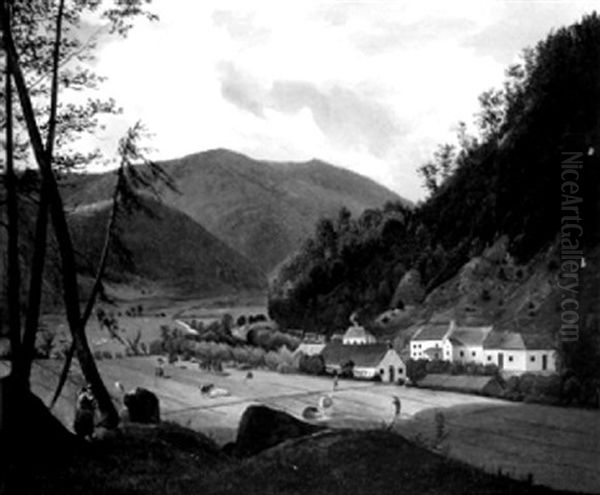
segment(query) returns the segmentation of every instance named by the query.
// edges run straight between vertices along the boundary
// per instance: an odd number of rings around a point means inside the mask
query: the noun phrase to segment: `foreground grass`
[[[95,442],[78,455],[34,467],[11,470],[13,494],[148,494],[152,495],[185,494],[370,494],[404,493],[415,494],[555,494],[559,492],[489,475],[478,470],[436,455],[394,434],[382,430],[362,431],[337,430],[309,438],[293,440],[245,460],[232,459],[224,455],[211,440],[200,434],[173,424],[164,424],[159,427],[127,427],[116,434]],[[17,482],[18,491],[13,491]]]

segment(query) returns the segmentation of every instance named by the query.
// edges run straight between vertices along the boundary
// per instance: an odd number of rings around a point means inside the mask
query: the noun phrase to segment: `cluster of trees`
[[[591,61],[600,59],[600,18],[594,12],[571,26],[555,31],[533,48],[524,51],[521,63],[508,67],[503,87],[485,92],[480,98],[481,108],[476,117],[477,136],[469,136],[464,125],[459,126],[457,144],[440,146],[431,162],[420,168],[430,195],[425,202],[412,209],[399,204],[387,204],[381,209],[365,211],[359,218],[353,219],[347,210],[342,210],[336,219],[321,219],[314,235],[282,269],[270,288],[269,312],[281,325],[328,333],[346,326],[349,316],[358,308],[368,317],[390,307],[394,289],[408,269],[417,269],[426,293],[450,278],[470,259],[504,234],[509,238],[509,253],[520,263],[528,263],[538,252],[561,240],[561,164],[564,152],[581,152],[582,166],[577,197],[570,199],[579,205],[583,235],[578,246],[588,256],[600,242],[598,191],[600,180],[600,155],[591,148],[600,140],[600,109],[589,102],[600,101],[597,67]],[[580,381],[595,384],[589,390],[600,388],[600,331],[598,327],[598,303],[579,293],[582,327],[575,342],[560,342],[559,351],[565,372],[574,372]],[[599,290],[591,280],[587,292]],[[561,324],[557,313],[555,331]],[[598,400],[598,391],[589,400]]]
[[[86,380],[90,383],[107,427],[116,426],[118,414],[96,367],[84,330],[100,291],[108,249],[115,235],[114,222],[118,214],[135,204],[136,189],[149,183],[131,165],[143,162],[137,142],[142,126],[133,126],[119,145],[120,164],[110,220],[106,227],[106,242],[97,266],[93,287],[82,312],[77,273],[76,254],[65,212],[58,179],[100,157],[97,150],[83,152],[72,145],[83,135],[93,133],[99,126],[99,114],[119,112],[114,101],[95,98],[88,92],[98,87],[102,80],[90,67],[97,39],[83,37],[81,27],[87,15],[93,15],[103,19],[112,33],[125,35],[132,26],[132,18],[138,16],[155,17],[146,10],[145,0],[120,1],[109,7],[94,0],[69,1],[1,0],[0,5],[0,25],[5,69],[2,73],[0,124],[5,136],[2,146],[4,152],[3,197],[6,230],[7,286],[6,292],[7,332],[10,342],[12,367],[9,381],[0,383],[15,392],[5,411],[22,411],[22,402],[29,398],[31,365],[35,354],[36,335],[38,331],[45,270],[50,247],[55,248],[59,261],[65,311],[73,342],[55,394],[55,401],[67,376],[71,357],[76,354]],[[21,414],[6,414],[3,419],[15,425],[1,425],[5,431],[18,432]],[[31,218],[35,218],[29,250],[21,249],[26,244],[23,225]],[[78,103],[64,103],[62,98],[70,91],[90,98],[77,98]],[[53,246],[49,244],[49,227],[53,229]],[[28,290],[22,282],[22,275],[28,276]]]

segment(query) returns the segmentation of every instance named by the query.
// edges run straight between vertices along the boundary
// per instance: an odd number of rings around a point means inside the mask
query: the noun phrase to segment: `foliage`
[[[315,355],[309,356],[302,354],[299,360],[299,371],[311,375],[320,375],[324,374],[325,370],[325,365],[323,357],[320,355]]]

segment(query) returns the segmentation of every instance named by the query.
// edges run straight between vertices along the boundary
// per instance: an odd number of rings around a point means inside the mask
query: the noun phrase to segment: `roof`
[[[418,385],[423,387],[442,388],[467,391],[482,391],[490,382],[494,382],[495,378],[491,376],[459,375],[433,374],[428,374],[422,379],[418,381]]]
[[[484,349],[491,349],[520,350],[550,350],[554,348],[552,340],[549,335],[541,334],[523,334],[516,332],[506,331],[500,332],[490,332],[484,342]]]
[[[380,343],[375,344],[355,345],[347,345],[336,343],[329,343],[323,350],[321,354],[323,357],[326,365],[342,365],[352,361],[356,367],[376,367],[386,355],[389,350],[393,350],[388,345]]]
[[[411,340],[421,341],[426,340],[442,340],[450,329],[450,325],[449,321],[444,323],[429,323],[419,328],[412,338]]]
[[[453,344],[465,346],[482,346],[487,336],[492,330],[492,326],[482,327],[477,327],[457,326],[452,332],[449,337],[449,339]]]
[[[520,333],[505,331],[501,332],[490,332],[485,340],[483,344],[485,349],[498,349],[513,350],[526,349],[524,341]]]
[[[363,339],[374,338],[373,335],[368,332],[364,327],[360,326],[352,326],[348,328],[343,337],[345,339],[351,338],[356,339]]]

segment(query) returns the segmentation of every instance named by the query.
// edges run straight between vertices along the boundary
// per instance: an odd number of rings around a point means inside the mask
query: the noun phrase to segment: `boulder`
[[[4,466],[8,462],[21,462],[30,463],[41,462],[45,464],[63,459],[78,450],[81,446],[76,437],[67,430],[58,419],[54,417],[42,401],[28,390],[21,390],[10,376],[0,379],[0,446],[0,464]]]
[[[419,271],[415,269],[408,270],[398,284],[393,295],[390,307],[395,308],[402,304],[405,306],[409,305],[412,306],[420,304],[423,300],[425,296],[425,289],[424,289]]]
[[[129,421],[136,423],[152,424],[160,422],[160,412],[159,401],[156,395],[152,392],[146,389],[138,387],[133,391],[125,394],[123,401],[128,411]]]
[[[312,434],[324,429],[323,427],[306,423],[284,412],[260,405],[248,406],[241,417],[234,450],[235,457],[248,457],[290,439]]]

